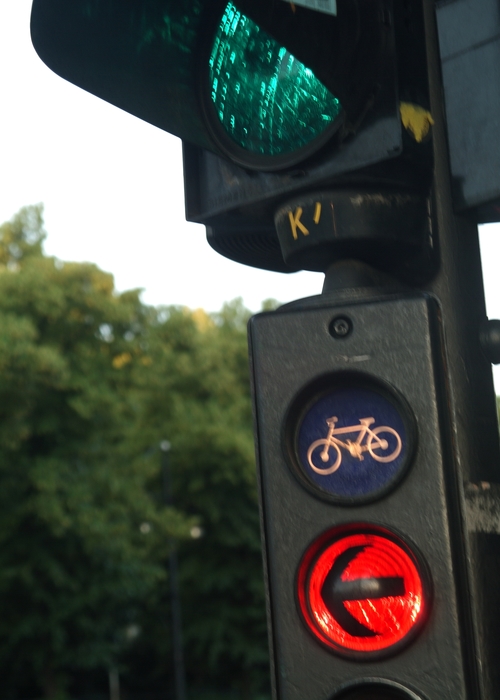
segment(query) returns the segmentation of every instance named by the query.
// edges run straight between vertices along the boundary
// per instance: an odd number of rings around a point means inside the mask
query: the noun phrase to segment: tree
[[[147,464],[137,462],[127,449],[127,435],[140,410],[134,400],[133,383],[134,365],[145,360],[142,342],[148,315],[136,291],[116,294],[112,277],[91,264],[62,263],[41,253],[44,236],[41,207],[28,207],[0,228],[0,598],[3,604],[0,619],[0,663],[4,693],[10,680],[31,674],[43,688],[46,698],[62,698],[72,668],[110,667],[123,649],[124,629],[136,620],[143,601],[165,582],[165,570],[162,564],[168,538],[186,536],[191,521],[158,502],[148,490],[153,475]],[[141,523],[148,523],[148,537],[141,532]]]
[[[48,699],[65,698],[72,679],[83,669],[106,669],[119,665],[128,688],[152,688],[159,677],[163,686],[171,673],[169,628],[168,547],[177,545],[179,552],[186,660],[190,689],[210,686],[220,691],[238,688],[243,698],[267,690],[267,647],[246,340],[247,311],[236,301],[213,315],[177,307],[151,308],[141,303],[138,290],[116,294],[112,277],[90,264],[64,263],[43,255],[44,234],[41,207],[28,207],[0,228],[0,601],[0,666],[4,696],[15,698],[24,678],[31,677]],[[175,508],[164,506],[161,483],[159,442],[169,439]],[[204,533],[198,540],[188,536],[195,524]]]
[[[184,513],[196,517],[203,532],[203,537],[179,543],[182,607],[186,660],[191,689],[209,684],[220,689],[236,688],[245,698],[267,690],[268,656],[250,396],[246,328],[249,314],[237,300],[225,306],[221,313],[210,316],[201,310],[193,312],[180,308],[157,309],[149,327],[144,347],[149,362],[135,366],[142,379],[141,416],[134,439],[142,447],[134,452],[144,454],[148,446],[166,437],[171,443],[170,459],[175,503]],[[168,615],[166,590],[160,614],[150,618],[147,634],[138,643],[145,656],[159,653],[164,667],[169,658],[165,625]],[[157,455],[140,458],[145,469],[149,460],[157,461]]]

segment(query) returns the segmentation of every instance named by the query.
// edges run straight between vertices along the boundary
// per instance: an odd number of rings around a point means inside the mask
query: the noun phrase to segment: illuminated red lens
[[[341,650],[356,652],[378,652],[401,642],[422,620],[426,612],[423,583],[416,559],[406,545],[382,533],[369,532],[347,533],[335,536],[333,531],[332,538],[321,548],[315,542],[305,556],[299,569],[298,588],[299,603],[305,620],[312,631],[321,641]]]

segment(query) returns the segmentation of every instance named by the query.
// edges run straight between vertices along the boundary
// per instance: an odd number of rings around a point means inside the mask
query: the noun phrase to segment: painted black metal
[[[429,194],[432,168],[432,147],[430,142],[416,143],[401,126],[400,100],[408,100],[425,108],[429,106],[426,79],[426,62],[419,2],[386,2],[385,20],[393,45],[386,50],[378,91],[364,117],[340,143],[334,139],[313,157],[281,173],[250,172],[209,152],[184,143],[184,166],[186,189],[186,218],[207,225],[207,241],[217,252],[237,262],[281,272],[291,272],[301,268],[302,261],[282,257],[274,224],[275,210],[297,195],[334,187],[378,192],[417,193],[425,198]]]
[[[420,294],[377,301],[335,305],[331,303],[305,309],[293,307],[254,317],[250,326],[261,487],[275,659],[275,679],[278,697],[284,700],[331,697],[344,683],[363,675],[382,675],[414,689],[429,700],[467,700],[473,671],[461,639],[469,639],[467,605],[457,590],[457,573],[453,551],[461,548],[461,522],[453,504],[447,504],[456,474],[447,437],[446,406],[440,387],[442,373],[438,302]],[[430,569],[435,593],[434,607],[418,638],[396,656],[374,662],[367,661],[358,667],[318,646],[295,611],[295,569],[309,543],[331,526],[356,522],[369,523],[396,530],[414,542]],[[394,387],[413,406],[419,435],[416,455],[405,479],[390,494],[373,504],[342,506],[324,502],[305,490],[290,472],[279,436],[291,405],[302,388],[322,376],[339,374],[339,380],[351,367],[362,367],[365,373]],[[327,329],[331,320],[337,313],[350,317],[354,328],[348,339],[334,340]]]
[[[430,205],[432,239],[429,274],[418,279],[402,262],[399,272],[382,270],[377,262],[353,258],[333,261],[327,271],[324,294],[288,305],[274,313],[255,316],[249,328],[255,398],[256,428],[272,658],[272,675],[275,696],[281,700],[332,698],[339,700],[407,700],[497,700],[500,696],[500,666],[497,659],[500,642],[500,531],[497,494],[500,490],[500,455],[496,409],[490,362],[497,343],[486,318],[477,227],[473,218],[454,214],[453,182],[450,172],[434,0],[421,0],[425,22],[430,108],[435,121],[432,142],[434,166]],[[339,658],[313,641],[295,610],[295,570],[306,547],[322,532],[336,524],[357,522],[391,526],[414,541],[430,568],[434,590],[433,612],[419,636],[396,656],[373,663],[359,664]],[[415,459],[403,481],[380,501],[352,506],[328,503],[304,488],[290,471],[279,435],[293,398],[319,377],[361,367],[377,380],[387,382],[406,398],[416,417],[419,436]],[[328,330],[334,318],[349,318],[353,329],[343,338]]]
[[[385,190],[366,191],[358,190],[339,190],[305,193],[287,202],[277,209],[275,216],[276,229],[284,260],[292,268],[306,269],[326,272],[332,263],[339,259],[354,258],[368,262],[379,269],[396,273],[408,259],[423,259],[431,243],[432,234],[429,213],[429,201],[427,196],[417,193],[394,192]]]
[[[331,700],[424,700],[423,698],[416,695],[412,692],[398,684],[386,679],[370,679],[347,688],[339,693]]]
[[[439,0],[437,4],[437,11],[448,136],[449,141],[454,203],[458,210],[474,209],[477,222],[500,221],[500,149],[497,144],[500,125],[500,84],[498,68],[500,64],[500,6],[497,0]]]
[[[500,364],[500,320],[491,319],[483,323],[480,330],[480,338],[481,346],[487,359],[493,364]]]
[[[454,496],[462,512],[467,512],[464,506],[467,484],[500,483],[500,459],[496,405],[490,363],[481,349],[480,329],[486,318],[477,225],[469,217],[454,215],[443,105],[443,89],[433,2],[425,0],[424,6],[427,17],[428,36],[427,45],[432,112],[436,116],[433,143],[435,157],[434,206],[440,261],[440,271],[426,288],[439,298],[444,332],[443,358],[446,368],[444,375],[448,388],[453,444],[457,463],[458,491]],[[500,697],[500,667],[497,660],[500,643],[500,602],[498,594],[498,582],[500,575],[500,537],[484,525],[479,525],[467,514],[463,536],[467,557],[461,566],[464,594],[470,601],[474,635],[466,644],[474,650],[478,672],[478,685],[470,697],[491,700]]]

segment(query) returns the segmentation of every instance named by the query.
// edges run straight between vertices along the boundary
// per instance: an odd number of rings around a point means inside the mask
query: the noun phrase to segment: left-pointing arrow
[[[355,526],[344,526],[325,532],[306,550],[298,571],[297,586],[298,600],[304,621],[318,640],[335,651],[350,656],[354,653],[388,655],[413,638],[425,621],[431,598],[430,583],[426,575],[425,565],[415,550],[407,545],[400,536],[370,524]]]
[[[400,577],[358,578],[347,580],[341,579],[350,563],[367,549],[366,544],[349,548],[338,557],[326,578],[321,590],[321,594],[328,609],[340,626],[351,635],[357,637],[377,636],[377,631],[365,626],[353,617],[344,605],[344,601],[376,599],[392,596],[401,596],[405,594],[404,578]]]

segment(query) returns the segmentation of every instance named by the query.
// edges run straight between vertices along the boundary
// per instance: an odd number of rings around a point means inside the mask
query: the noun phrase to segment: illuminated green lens
[[[313,73],[250,19],[243,14],[230,2],[227,6],[216,34],[209,64],[212,100],[218,117],[226,132],[239,146],[253,153],[274,156],[290,153],[308,144],[322,134],[338,116],[342,108],[340,102],[316,77]]]

